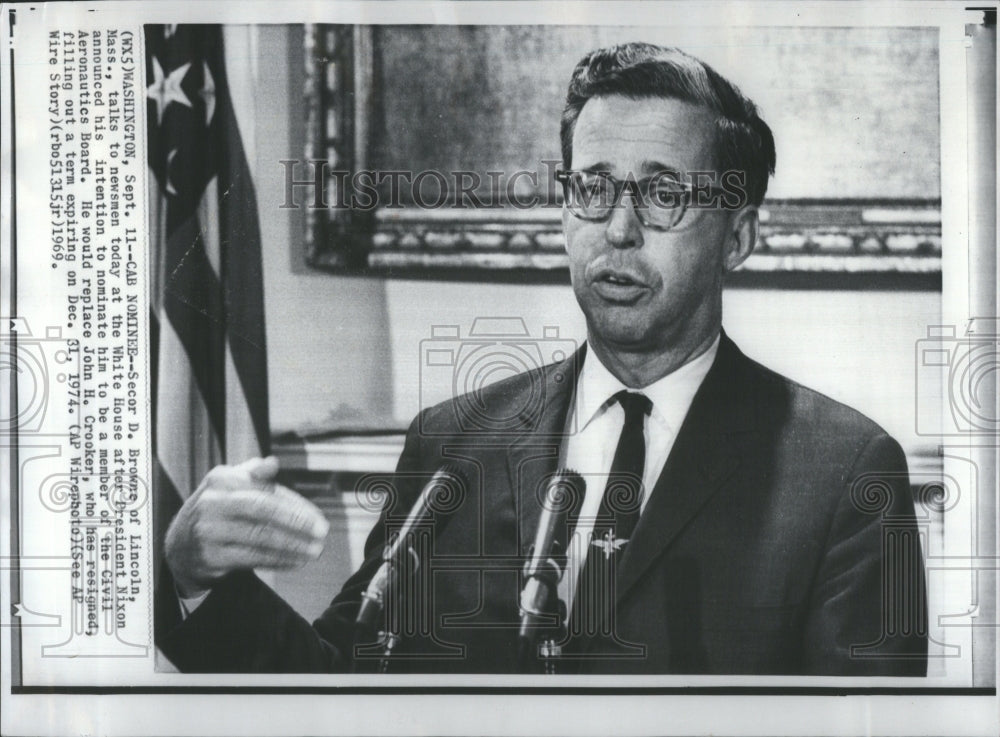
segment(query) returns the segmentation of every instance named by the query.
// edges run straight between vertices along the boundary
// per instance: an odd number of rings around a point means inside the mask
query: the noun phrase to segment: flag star
[[[203,88],[198,92],[206,104],[206,126],[210,125],[214,115],[216,100],[216,89],[214,84],[214,80],[211,74],[210,69],[207,63],[203,61],[204,77]]]
[[[170,194],[176,196],[177,192],[170,180],[170,168],[173,159],[176,155],[179,149],[175,148],[168,153],[164,175],[166,191]]]
[[[147,88],[147,97],[153,99],[156,103],[158,124],[162,124],[163,112],[173,101],[189,107],[193,106],[180,86],[191,64],[190,61],[172,72],[166,77],[155,55],[152,59],[153,65],[154,82]]]

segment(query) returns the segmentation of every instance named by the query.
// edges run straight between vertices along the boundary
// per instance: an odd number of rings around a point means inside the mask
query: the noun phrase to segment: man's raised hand
[[[207,474],[198,488],[187,500],[170,525],[165,538],[165,557],[180,594],[185,597],[195,596],[211,588],[214,582],[233,570],[255,568],[292,568],[319,557],[330,525],[318,508],[300,495],[274,481],[279,468],[276,458],[252,459],[236,466],[217,466]]]

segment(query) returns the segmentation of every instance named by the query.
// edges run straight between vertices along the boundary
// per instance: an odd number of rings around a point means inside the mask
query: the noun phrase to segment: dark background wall
[[[778,171],[768,195],[780,198],[898,197],[931,198],[940,196],[938,97],[938,36],[935,28],[758,28],[736,37],[731,30],[615,27],[557,26],[389,26],[376,29],[376,90],[381,104],[374,132],[374,167],[384,169],[493,170],[508,171],[538,167],[541,160],[559,158],[559,120],[571,70],[587,50],[634,40],[675,45],[700,58],[733,81],[758,104],[778,143]]]

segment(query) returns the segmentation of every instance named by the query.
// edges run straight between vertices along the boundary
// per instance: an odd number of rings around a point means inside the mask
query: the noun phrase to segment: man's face
[[[591,340],[617,352],[658,353],[685,345],[696,346],[715,331],[721,319],[721,289],[727,250],[733,249],[731,214],[718,209],[688,209],[679,225],[666,233],[644,227],[637,217],[632,199],[625,194],[606,222],[587,222],[563,208],[563,222],[574,292],[585,315]],[[622,181],[629,177],[640,180],[667,169],[682,173],[714,170],[713,141],[714,121],[709,111],[675,99],[630,99],[620,96],[594,97],[583,106],[574,130],[572,169],[603,171]]]

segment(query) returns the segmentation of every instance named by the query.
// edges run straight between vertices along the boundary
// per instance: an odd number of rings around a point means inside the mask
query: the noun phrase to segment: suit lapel
[[[621,562],[617,594],[619,602],[631,590],[658,557],[702,507],[734,474],[740,462],[736,436],[752,427],[753,417],[749,401],[740,393],[739,364],[744,359],[735,344],[723,333],[716,359],[695,397],[679,432],[664,468],[653,489]]]
[[[557,470],[560,449],[566,430],[565,426],[576,382],[586,349],[585,344],[563,362],[548,367],[543,374],[542,410],[539,416],[524,419],[531,429],[514,440],[507,452],[508,474],[518,521],[518,549],[522,555],[526,554],[534,538],[544,495],[543,485],[546,478]]]

